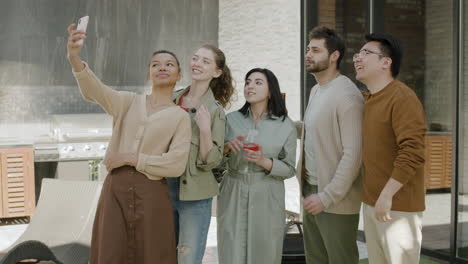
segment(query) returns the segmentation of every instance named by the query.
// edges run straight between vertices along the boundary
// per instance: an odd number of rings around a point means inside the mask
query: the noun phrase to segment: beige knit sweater
[[[113,117],[113,131],[104,162],[105,166],[109,166],[108,153],[132,153],[138,155],[137,170],[153,180],[159,180],[165,177],[179,177],[184,171],[188,158],[191,135],[191,123],[189,115],[178,106],[172,106],[150,115],[146,112],[146,95],[120,91],[116,91],[105,85],[96,77],[86,64],[85,70],[73,73],[77,81],[83,97],[89,101],[97,103],[109,114]]]
[[[364,100],[362,94],[351,80],[345,76],[341,75],[329,83],[331,84],[322,95],[317,105],[307,107],[319,107],[319,111],[312,111],[316,114],[311,118],[314,122],[312,131],[305,131],[303,126],[298,127],[301,131],[301,153],[297,170],[297,174],[300,184],[307,184],[305,180],[304,159],[304,133],[309,133],[316,159],[315,163],[318,181],[318,194],[325,207],[325,212],[340,214],[356,214],[360,212],[361,198],[361,188],[360,177],[362,142],[362,125]],[[318,84],[311,89],[310,103],[318,88]]]

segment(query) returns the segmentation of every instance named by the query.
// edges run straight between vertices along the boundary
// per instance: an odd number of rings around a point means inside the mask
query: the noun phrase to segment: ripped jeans
[[[178,264],[202,264],[202,261],[206,246],[207,236],[211,218],[212,198],[202,200],[188,201],[183,201],[179,200],[179,182],[178,178],[167,178],[170,191],[170,197],[173,208],[178,254],[177,253]]]

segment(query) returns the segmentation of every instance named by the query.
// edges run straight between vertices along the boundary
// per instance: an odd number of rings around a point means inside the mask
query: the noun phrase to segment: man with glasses
[[[299,135],[301,133],[301,156],[298,167],[297,172],[303,195],[303,217],[305,250],[307,263],[322,264],[357,264],[359,260],[356,239],[361,201],[360,197],[361,183],[357,180],[361,164],[362,132],[362,125],[364,98],[351,80],[339,72],[339,66],[344,54],[345,48],[343,40],[332,30],[325,27],[316,27],[309,34],[309,42],[305,56],[307,72],[315,77],[317,84],[312,89],[303,122],[297,122]]]
[[[363,196],[364,226],[369,259],[369,263],[390,263],[409,264],[419,263],[419,259],[421,244],[422,213],[425,209],[424,156],[425,151],[424,138],[426,129],[423,108],[415,93],[407,86],[396,78],[399,72],[402,59],[402,51],[399,41],[391,35],[384,33],[374,33],[366,36],[367,42],[358,53],[353,56],[354,65],[356,72],[356,79],[365,84],[370,92],[366,97],[363,126]]]

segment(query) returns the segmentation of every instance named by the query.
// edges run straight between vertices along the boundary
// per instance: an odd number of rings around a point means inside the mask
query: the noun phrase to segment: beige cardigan
[[[109,114],[113,117],[113,131],[104,162],[105,166],[109,166],[108,153],[134,153],[138,154],[137,170],[153,180],[159,180],[165,177],[178,177],[184,172],[188,157],[191,135],[191,123],[189,115],[178,106],[172,106],[148,116],[146,109],[146,95],[122,91],[116,91],[103,84],[85,64],[85,69],[80,72],[73,72],[83,96],[87,100],[98,104]]]
[[[320,98],[321,102],[320,116],[316,118],[313,131],[313,148],[316,155],[316,161],[318,181],[318,195],[325,208],[325,212],[339,214],[359,214],[361,202],[361,183],[359,175],[361,164],[363,107],[364,101],[362,94],[350,79],[342,75],[332,81],[331,85]],[[305,183],[304,148],[304,127],[301,122],[296,122],[296,127],[301,138],[300,157],[296,172],[301,186]],[[309,103],[318,89],[317,85],[312,88]]]

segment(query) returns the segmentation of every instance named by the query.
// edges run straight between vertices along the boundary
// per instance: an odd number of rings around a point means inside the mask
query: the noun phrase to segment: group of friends
[[[311,90],[303,121],[293,121],[288,117],[277,76],[266,68],[255,68],[246,73],[244,89],[245,104],[238,110],[225,115],[225,110],[236,91],[224,53],[214,45],[204,45],[195,51],[190,61],[191,83],[185,90],[173,91],[181,76],[181,66],[176,54],[167,50],[158,50],[152,54],[147,75],[153,86],[150,95],[114,90],[100,81],[79,55],[86,35],[72,24],[68,28],[67,57],[82,95],[86,100],[99,104],[113,119],[113,132],[104,161],[109,173],[104,182],[94,222],[91,245],[90,264],[157,263],[202,264],[212,212],[212,199],[217,195],[217,241],[219,264],[280,264],[282,257],[285,222],[285,195],[284,180],[295,176],[299,179],[303,208],[304,244],[307,263],[351,264],[360,262],[356,241],[361,203],[363,207],[364,227],[370,263],[418,263],[421,245],[421,227],[425,188],[423,175],[425,123],[423,108],[415,93],[397,78],[402,60],[402,50],[398,40],[388,33],[373,33],[365,36],[365,45],[353,56],[356,78],[369,89],[364,93],[347,77],[339,72],[339,66],[345,54],[345,43],[334,30],[320,26],[310,32],[305,60],[306,71],[314,76],[317,83]],[[222,163],[227,165],[220,184],[212,171]],[[299,163],[296,171],[297,139],[301,139]],[[251,141],[255,143],[254,147],[245,145]]]

